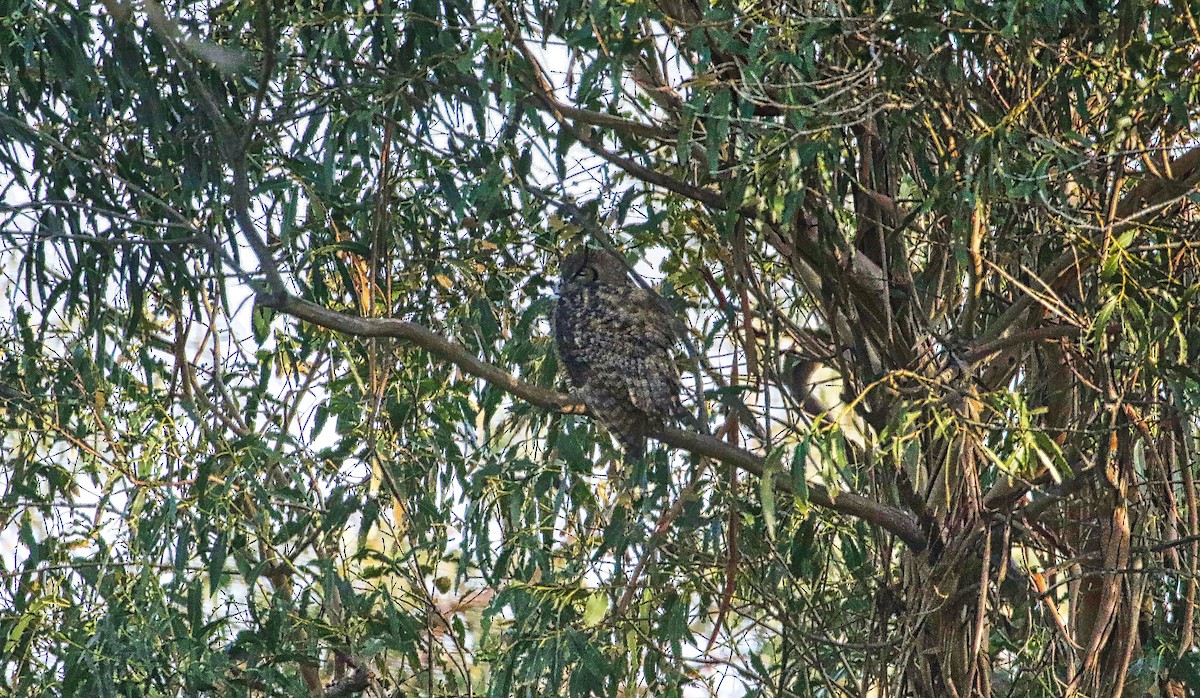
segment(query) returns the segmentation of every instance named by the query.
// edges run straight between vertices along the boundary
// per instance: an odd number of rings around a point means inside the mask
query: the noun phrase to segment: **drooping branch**
[[[904,510],[877,502],[853,493],[832,490],[822,485],[807,483],[808,500],[815,505],[864,520],[896,535],[913,549],[919,551],[925,548],[927,541],[915,516]],[[757,455],[709,435],[667,427],[654,436],[664,443],[697,455],[708,457],[736,467],[751,474],[761,477],[766,473],[765,459]],[[776,480],[775,488],[794,494],[794,489],[788,480]]]
[[[571,396],[524,382],[499,367],[481,360],[461,346],[416,323],[390,318],[368,318],[340,313],[292,296],[280,299],[264,295],[259,298],[260,303],[279,312],[330,330],[357,337],[388,337],[411,343],[466,372],[531,404],[545,409],[573,413],[585,413],[585,408]],[[925,547],[926,541],[915,516],[901,509],[880,503],[849,492],[839,492],[817,484],[807,484],[808,498],[812,504],[864,520],[894,534],[912,548],[919,550]],[[760,456],[732,445],[713,436],[667,427],[649,434],[667,445],[728,464],[762,478],[768,471],[766,461]],[[776,489],[794,493],[791,481],[780,478],[775,483]]]

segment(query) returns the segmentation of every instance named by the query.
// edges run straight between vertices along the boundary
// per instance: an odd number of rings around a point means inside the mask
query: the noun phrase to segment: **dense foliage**
[[[1200,689],[1195,637],[1200,528],[1195,456],[1200,415],[1199,221],[1200,9],[1187,0],[712,2],[706,0],[201,2],[0,0],[0,693],[24,696],[697,696],[1181,695]],[[548,332],[559,261],[583,244],[621,249],[687,326],[679,348],[692,419],[663,431],[645,459],[628,459],[569,395]]]

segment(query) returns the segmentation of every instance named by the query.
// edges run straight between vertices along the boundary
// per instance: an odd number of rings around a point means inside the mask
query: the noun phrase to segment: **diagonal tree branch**
[[[1121,198],[1110,228],[1105,229],[1092,238],[1097,244],[1104,234],[1117,234],[1136,224],[1138,220],[1200,186],[1200,146],[1169,162],[1165,169],[1167,176],[1148,176]],[[1084,264],[1094,262],[1098,257],[1097,250],[1069,249],[1049,265],[1040,277],[1039,285],[1045,288],[1057,287],[1063,283],[1063,278],[1081,272]],[[998,318],[994,321],[981,338],[985,341],[993,341],[1002,337],[1007,333],[1020,330],[1020,322],[1036,301],[1034,296],[1027,294],[1020,297]]]
[[[678,136],[665,129],[618,116],[592,111],[567,104],[556,98],[551,94],[540,94],[535,106],[557,117],[561,116],[576,122],[622,132],[636,136],[650,138],[669,143],[678,141]]]
[[[1194,148],[1167,163],[1165,176],[1151,176],[1144,179],[1123,197],[1116,213],[1119,219],[1128,219],[1137,217],[1144,211],[1192,191],[1200,184],[1200,148]]]
[[[357,337],[389,337],[411,343],[510,394],[543,409],[574,413],[586,413],[584,406],[568,395],[521,381],[500,367],[481,360],[459,345],[418,324],[391,318],[367,318],[341,313],[293,296],[278,297],[261,295],[258,302],[282,313],[330,330]],[[915,516],[908,512],[849,492],[839,492],[818,484],[807,484],[808,500],[815,505],[864,520],[894,534],[915,550],[925,549],[926,538]],[[667,445],[728,464],[760,477],[768,473],[765,458],[708,435],[667,427],[649,434]],[[779,478],[774,484],[777,489],[795,494],[790,480]]]

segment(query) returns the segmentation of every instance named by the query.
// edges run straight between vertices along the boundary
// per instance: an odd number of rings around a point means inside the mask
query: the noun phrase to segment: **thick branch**
[[[332,683],[325,687],[323,694],[325,698],[345,698],[363,693],[370,686],[370,676],[365,666],[358,666],[351,675],[339,681]]]
[[[807,487],[809,501],[818,506],[862,519],[896,535],[912,548],[919,551],[925,548],[926,540],[914,515],[898,508],[882,504],[853,493],[832,491],[823,486],[809,483]],[[765,474],[765,463],[763,458],[712,436],[667,427],[654,436],[664,443],[697,455],[709,457],[760,477]],[[791,493],[795,492],[789,481],[780,479],[776,483],[776,488]]]
[[[563,394],[520,381],[501,368],[480,360],[461,346],[447,340],[418,324],[391,318],[366,318],[337,312],[298,298],[287,296],[282,301],[272,303],[270,298],[260,298],[260,302],[281,312],[337,332],[358,337],[390,337],[411,343],[455,365],[464,371],[536,406],[557,411],[582,411],[582,405]]]
[[[672,143],[678,140],[676,135],[662,128],[613,115],[584,109],[567,104],[551,95],[542,94],[535,105],[552,114],[568,118],[576,122],[627,133],[636,136]]]
[[[1104,234],[1118,234],[1136,223],[1139,218],[1200,186],[1200,148],[1195,148],[1167,164],[1167,177],[1147,176],[1135,187],[1122,197],[1116,211],[1116,220],[1111,221],[1111,226],[1092,238],[1096,249],[1090,250],[1069,249],[1052,262],[1040,278],[1040,285],[1045,288],[1056,288],[1062,283],[1064,275],[1081,272],[1083,264],[1094,262],[1098,257],[1099,242]],[[992,341],[1013,330],[1034,304],[1036,297],[1026,294],[1016,300],[991,326],[983,337],[983,341]]]
[[[390,337],[411,343],[473,375],[533,405],[555,411],[584,412],[582,405],[567,395],[520,381],[503,369],[479,359],[464,348],[415,323],[389,318],[366,318],[336,312],[304,300],[289,296],[282,300],[260,296],[260,302],[283,313],[339,333],[361,337]],[[831,491],[822,485],[808,484],[808,498],[813,504],[862,519],[896,535],[912,548],[919,550],[925,547],[925,538],[915,517],[907,512],[851,493]],[[761,477],[766,471],[764,458],[711,436],[668,427],[650,435],[666,444],[699,455],[715,459]],[[791,482],[780,478],[775,485],[780,490],[792,492]]]
[[[985,361],[997,354],[1011,348],[1037,342],[1054,340],[1064,338],[1075,338],[1083,333],[1082,328],[1073,325],[1060,324],[1046,326],[1008,335],[988,342],[982,343],[968,351],[962,357],[966,362],[973,364]]]
[[[1116,214],[1120,219],[1133,218],[1146,209],[1150,209],[1183,195],[1200,185],[1200,148],[1196,148],[1169,162],[1166,171],[1167,177],[1149,176],[1144,179],[1123,197]]]

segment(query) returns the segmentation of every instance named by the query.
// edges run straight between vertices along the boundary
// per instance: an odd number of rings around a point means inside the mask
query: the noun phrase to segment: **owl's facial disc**
[[[573,281],[585,284],[601,283],[621,285],[626,283],[626,267],[624,261],[618,254],[602,249],[594,249],[585,247],[567,257],[561,268],[560,278],[562,282]]]

